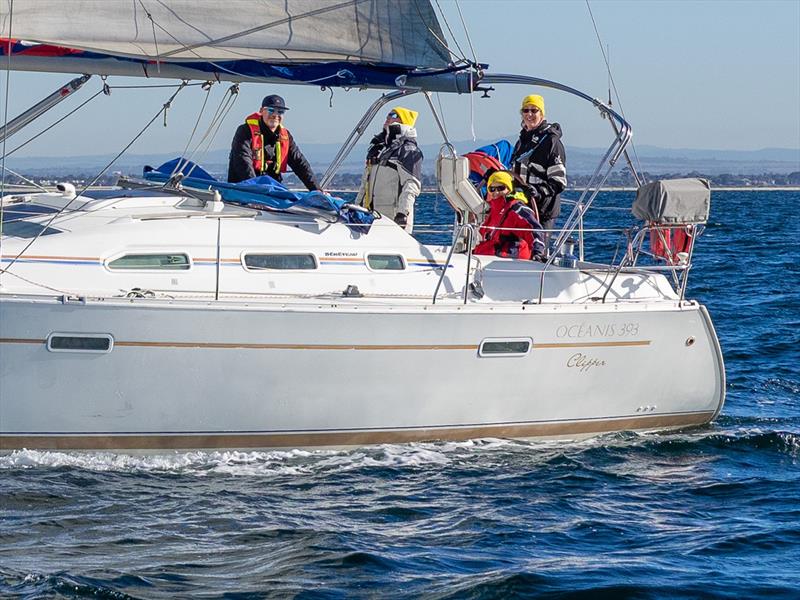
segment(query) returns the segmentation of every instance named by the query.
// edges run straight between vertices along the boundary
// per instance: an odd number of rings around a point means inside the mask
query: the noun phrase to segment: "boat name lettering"
[[[595,325],[583,323],[570,325],[561,325],[556,330],[556,336],[559,338],[596,338],[627,337],[634,336],[639,333],[639,322],[624,322],[622,323],[614,323]]]
[[[567,367],[572,368],[578,368],[580,372],[585,372],[589,370],[593,367],[601,367],[606,365],[606,361],[596,358],[592,358],[587,355],[580,353],[575,353],[567,361]]]
[[[360,255],[356,252],[336,252],[330,251],[332,252],[325,252],[323,256],[330,257],[357,257]]]

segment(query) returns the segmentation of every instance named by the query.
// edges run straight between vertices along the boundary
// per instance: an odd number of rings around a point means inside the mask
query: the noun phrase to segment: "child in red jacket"
[[[508,171],[497,171],[490,176],[487,185],[487,202],[490,206],[489,213],[479,230],[482,240],[475,248],[474,254],[537,260],[544,256],[544,246],[542,228],[535,208],[527,207],[527,200],[522,192],[513,192],[513,178]]]

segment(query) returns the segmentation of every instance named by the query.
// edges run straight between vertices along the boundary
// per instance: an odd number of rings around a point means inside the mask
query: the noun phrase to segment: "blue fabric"
[[[184,177],[179,181],[183,186],[202,190],[215,189],[219,192],[224,202],[286,212],[311,214],[326,219],[342,220],[349,225],[352,230],[367,234],[374,219],[373,214],[362,212],[348,205],[343,199],[331,196],[319,191],[301,192],[292,192],[281,183],[266,175],[253,178],[235,184],[218,181],[206,171],[192,162],[179,157],[163,164],[156,168],[145,167],[143,175],[146,180],[165,183],[171,179],[173,171],[181,160],[181,173],[191,173],[190,177]]]
[[[332,87],[374,87],[394,89],[399,88],[398,77],[405,76],[438,78],[462,70],[469,69],[468,65],[451,66],[443,69],[418,69],[414,66],[385,63],[358,63],[342,61],[298,63],[289,65],[271,64],[255,59],[224,61],[164,61],[160,63],[181,67],[194,72],[207,74],[212,81],[215,73],[235,74],[251,80],[281,81]],[[99,66],[115,62],[125,70],[131,72],[124,75],[147,76],[149,72],[155,73],[159,67],[150,60],[133,57],[119,56],[85,50],[69,50],[49,45],[23,44],[16,39],[10,46],[11,55],[27,55],[40,58],[45,62],[59,63],[63,58],[71,64],[87,63],[83,71],[76,67],[68,72],[97,72]],[[9,44],[0,44],[0,57],[7,56]]]
[[[507,170],[510,166],[511,157],[513,153],[513,146],[509,141],[502,139],[494,143],[476,149],[477,152],[482,152],[499,160]]]
[[[217,181],[214,177],[197,164],[179,157],[160,165],[157,169],[160,173],[171,174],[175,172],[180,168],[181,172],[189,175],[194,179],[201,179],[209,181]]]

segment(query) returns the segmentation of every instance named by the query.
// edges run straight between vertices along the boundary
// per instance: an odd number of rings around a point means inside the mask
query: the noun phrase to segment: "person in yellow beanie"
[[[558,123],[548,123],[545,117],[545,102],[541,95],[532,94],[523,98],[520,111],[522,121],[520,135],[511,155],[512,170],[517,180],[525,186],[524,190],[538,209],[542,224],[545,229],[553,229],[560,210],[560,194],[567,186],[566,171],[566,153],[561,139],[562,131]]]
[[[413,230],[415,201],[421,190],[421,171],[423,155],[417,144],[415,124],[418,116],[417,112],[397,105],[388,113],[382,131],[372,138],[367,154],[365,170],[356,202],[394,220],[400,226],[411,234]]]
[[[489,212],[479,230],[482,241],[475,247],[474,254],[536,260],[544,256],[544,243],[541,226],[535,209],[524,204],[524,194],[520,191],[515,192],[513,176],[509,171],[496,171],[488,179],[486,201],[489,205]]]

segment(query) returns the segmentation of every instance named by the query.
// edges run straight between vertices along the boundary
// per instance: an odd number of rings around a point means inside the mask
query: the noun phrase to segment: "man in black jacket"
[[[290,133],[282,124],[284,114],[288,109],[283,98],[277,95],[269,95],[263,99],[260,111],[249,115],[244,123],[237,128],[232,142],[229,160],[228,181],[234,183],[262,175],[268,175],[278,182],[289,166],[310,191],[319,189],[315,176],[308,162],[295,143]]]
[[[566,188],[566,161],[565,150],[561,140],[562,131],[558,123],[548,123],[545,119],[545,109],[543,97],[539,95],[530,95],[523,98],[521,111],[522,119],[522,131],[511,156],[512,169],[516,178],[526,186],[526,190],[532,201],[536,202],[543,228],[552,230],[560,211],[560,193]]]

